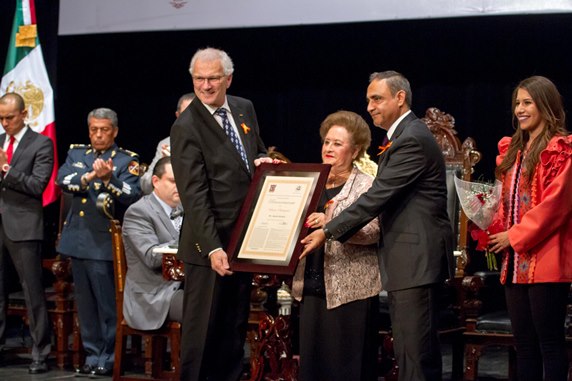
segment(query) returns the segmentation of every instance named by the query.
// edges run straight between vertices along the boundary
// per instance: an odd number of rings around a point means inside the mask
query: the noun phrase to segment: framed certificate
[[[237,223],[233,231],[227,251],[232,271],[243,271],[259,273],[292,275],[295,270],[302,247],[299,240],[306,235],[309,228],[304,226],[307,216],[316,210],[328,176],[330,165],[324,164],[271,164],[265,163],[258,166],[241,210]]]

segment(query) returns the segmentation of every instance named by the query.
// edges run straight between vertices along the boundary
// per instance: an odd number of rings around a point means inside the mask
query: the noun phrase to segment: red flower
[[[476,250],[479,251],[485,251],[487,248],[489,238],[487,232],[482,230],[475,225],[471,225],[471,231],[470,229],[471,238],[477,242]]]
[[[469,228],[471,236],[471,238],[477,242],[476,251],[487,251],[488,247],[489,235],[498,233],[504,231],[502,224],[499,220],[495,220],[485,231],[479,228],[474,224],[470,224]]]
[[[484,251],[487,262],[487,266],[488,270],[493,270],[497,271],[498,269],[496,257],[494,253],[488,250],[489,235],[498,233],[504,230],[502,225],[500,221],[496,220],[488,227],[486,231],[479,228],[475,225],[471,224],[469,228],[472,238],[477,241],[476,251]]]

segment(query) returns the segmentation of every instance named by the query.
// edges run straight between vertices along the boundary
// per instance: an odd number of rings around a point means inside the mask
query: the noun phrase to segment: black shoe
[[[44,373],[48,371],[48,367],[45,361],[34,361],[30,364],[29,369],[29,373],[32,374],[37,374]]]
[[[86,377],[90,375],[95,369],[96,367],[92,365],[86,364],[84,364],[81,368],[77,368],[75,369],[76,375],[76,377]]]
[[[112,374],[112,370],[104,367],[98,367],[91,371],[90,379],[91,378],[95,378],[111,376]]]

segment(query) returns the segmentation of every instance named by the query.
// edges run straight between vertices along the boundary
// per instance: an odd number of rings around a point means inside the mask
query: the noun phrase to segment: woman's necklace
[[[334,188],[344,183],[348,180],[346,179],[348,178],[352,168],[351,168],[344,170],[337,173],[331,172],[328,178],[327,184],[328,188]]]

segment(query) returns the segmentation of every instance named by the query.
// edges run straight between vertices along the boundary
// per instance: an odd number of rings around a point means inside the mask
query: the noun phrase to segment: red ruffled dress
[[[503,190],[501,204],[496,217],[508,232],[510,244],[513,249],[504,253],[501,271],[501,282],[505,284],[508,276],[511,283],[572,282],[572,136],[558,136],[551,139],[546,148],[541,153],[532,181],[528,184],[523,175],[525,169],[522,165],[523,153],[519,151],[514,166],[503,175]],[[507,152],[512,138],[506,136],[498,143],[499,153],[496,160],[498,166]]]

